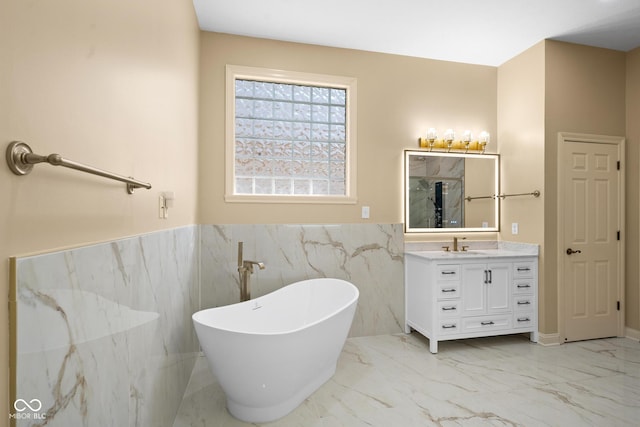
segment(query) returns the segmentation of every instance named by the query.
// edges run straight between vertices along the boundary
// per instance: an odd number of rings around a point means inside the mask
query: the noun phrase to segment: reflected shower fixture
[[[490,140],[490,134],[483,130],[475,141],[473,134],[470,130],[464,130],[462,140],[456,140],[455,132],[452,128],[446,130],[442,139],[438,139],[438,134],[436,128],[429,128],[425,137],[419,137],[419,143],[420,147],[427,148],[431,151],[435,150],[448,152],[452,150],[467,152],[474,152],[485,153],[486,147]]]

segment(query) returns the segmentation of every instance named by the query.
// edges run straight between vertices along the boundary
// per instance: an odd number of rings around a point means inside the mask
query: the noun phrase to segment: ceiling
[[[640,0],[193,0],[201,30],[271,39],[443,60],[484,65],[498,66],[542,40],[552,39],[624,51],[640,46]]]

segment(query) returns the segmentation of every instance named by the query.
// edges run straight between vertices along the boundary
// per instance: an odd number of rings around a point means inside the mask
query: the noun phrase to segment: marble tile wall
[[[203,225],[201,229],[201,262],[202,270],[201,296],[203,308],[225,305],[239,301],[239,280],[237,270],[237,246],[239,241],[244,241],[244,258],[264,262],[267,267],[263,270],[256,270],[251,277],[252,296],[260,296],[297,281],[320,277],[332,277],[348,280],[359,288],[360,296],[350,336],[366,336],[401,332],[404,319],[404,272],[403,261],[404,241],[402,224],[278,225]]]
[[[17,259],[17,397],[27,402],[38,399],[32,406],[38,411],[22,411],[16,426],[95,426],[99,425],[140,426],[164,426],[172,424],[200,348],[191,323],[191,314],[198,309],[198,227],[192,226],[64,251]]]
[[[404,242],[402,224],[344,224],[340,225],[207,225],[184,227],[80,248],[17,259],[17,397],[27,402],[37,398],[42,406],[36,411],[22,413],[31,417],[16,420],[16,426],[91,426],[95,425],[172,426],[199,350],[190,315],[199,309],[239,302],[237,242],[244,241],[244,258],[265,262],[266,270],[256,270],[252,277],[252,295],[259,296],[299,280],[320,277],[342,278],[355,284],[360,289],[360,297],[350,336],[368,336],[401,332],[404,317],[403,264]]]

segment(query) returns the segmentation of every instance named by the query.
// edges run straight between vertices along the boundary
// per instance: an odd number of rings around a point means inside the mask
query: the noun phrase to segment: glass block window
[[[228,131],[232,130],[233,147],[226,146],[234,151],[232,164],[233,176],[227,178],[232,186],[232,196],[255,196],[263,199],[267,196],[281,197],[283,202],[295,198],[323,200],[330,198],[349,199],[353,197],[350,177],[353,167],[351,144],[356,144],[349,126],[353,126],[350,114],[351,85],[346,85],[342,82],[332,85],[324,75],[319,83],[308,83],[309,76],[302,82],[298,73],[286,79],[279,71],[277,80],[262,76],[248,76],[234,75],[232,82],[233,100],[233,112],[232,123],[227,122]]]

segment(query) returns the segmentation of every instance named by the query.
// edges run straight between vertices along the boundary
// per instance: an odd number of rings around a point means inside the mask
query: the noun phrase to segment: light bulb
[[[451,142],[452,141],[455,139],[455,131],[454,133],[453,129],[447,129],[444,134],[444,138],[447,142]]]
[[[473,137],[472,133],[470,130],[466,130],[464,133],[463,140],[465,142],[471,142]]]
[[[479,138],[479,142],[486,144],[489,143],[490,139],[490,135],[488,132],[484,131],[483,130],[480,134]]]

